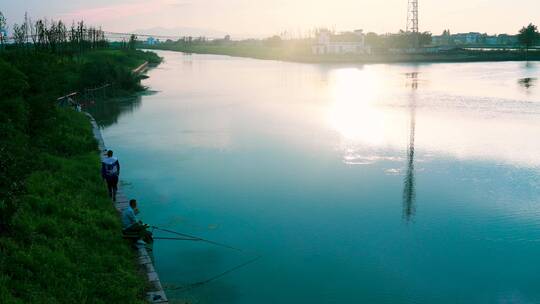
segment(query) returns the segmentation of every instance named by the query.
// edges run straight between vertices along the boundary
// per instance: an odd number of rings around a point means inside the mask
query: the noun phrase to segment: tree
[[[530,23],[528,26],[524,27],[519,31],[518,38],[519,42],[524,46],[525,46],[527,54],[528,56],[528,51],[530,47],[534,45],[539,39],[540,41],[540,34],[536,25]]]
[[[7,36],[6,19],[1,11],[0,12],[0,46],[3,46],[6,40],[5,34]]]
[[[366,35],[365,40],[366,44],[373,48],[378,48],[382,47],[383,41],[383,37],[376,34],[377,33],[372,32],[368,32]]]
[[[128,45],[128,47],[130,50],[134,50],[136,48],[137,36],[133,34],[130,37]]]
[[[29,37],[31,25],[30,25],[32,21],[31,20],[29,17],[27,12],[25,12],[24,19],[24,27],[26,36],[25,37],[25,44],[27,45],[29,41]]]
[[[32,44],[34,47],[35,48],[37,41],[37,34],[36,25],[33,21],[32,18],[28,17],[27,21],[28,25],[28,32],[30,37],[32,41]]]
[[[432,42],[432,34],[429,32],[422,32],[424,33],[419,33],[419,47],[420,47],[431,44]]]
[[[264,41],[265,44],[270,47],[277,47],[281,45],[282,44],[282,40],[280,36],[276,35],[273,36],[268,38],[267,37]]]
[[[27,34],[27,25],[28,24],[24,23],[20,25],[16,24],[13,25],[13,38],[17,46],[20,47],[24,46],[26,44]]]

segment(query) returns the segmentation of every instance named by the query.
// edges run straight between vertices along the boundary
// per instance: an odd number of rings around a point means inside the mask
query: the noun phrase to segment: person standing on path
[[[120,171],[120,166],[119,162],[117,158],[113,156],[113,151],[108,149],[107,156],[102,161],[102,167],[101,171],[103,179],[105,179],[107,183],[109,195],[115,203],[116,200],[116,194]]]

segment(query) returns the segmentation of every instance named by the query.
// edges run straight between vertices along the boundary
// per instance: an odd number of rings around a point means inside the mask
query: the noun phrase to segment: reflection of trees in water
[[[407,85],[411,87],[412,91],[410,98],[410,129],[409,140],[407,150],[407,170],[404,178],[403,197],[403,219],[407,221],[411,221],[415,214],[416,209],[415,202],[416,197],[415,182],[415,169],[414,165],[415,149],[416,108],[416,96],[415,92],[418,88],[418,72],[415,72],[406,74],[407,78]]]
[[[140,106],[142,97],[139,95],[137,96],[121,98],[101,99],[96,100],[88,107],[87,111],[93,116],[100,127],[107,127],[112,125],[116,123],[121,115],[125,113],[131,113]]]
[[[537,78],[532,78],[528,77],[530,78],[523,78],[518,80],[518,84],[526,89],[528,89],[535,86],[536,84]]]

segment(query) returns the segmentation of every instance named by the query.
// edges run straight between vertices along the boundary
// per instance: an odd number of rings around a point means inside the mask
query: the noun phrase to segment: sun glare
[[[376,108],[376,101],[381,88],[381,84],[376,74],[368,70],[358,69],[341,69],[334,72],[331,81],[331,102],[328,112],[328,120],[331,128],[337,131],[344,139],[356,142],[362,142],[371,145],[376,145],[381,144],[384,140],[385,126],[383,113]]]

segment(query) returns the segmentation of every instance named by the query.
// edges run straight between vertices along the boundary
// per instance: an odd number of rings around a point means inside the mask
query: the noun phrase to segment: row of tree
[[[12,30],[12,37],[15,47],[21,49],[33,48],[37,50],[47,50],[56,53],[75,53],[93,49],[105,48],[109,45],[105,37],[105,33],[102,29],[86,25],[83,21],[77,22],[73,22],[69,28],[61,20],[55,21],[56,20],[39,19],[35,22],[25,13],[24,21],[20,24],[14,23]],[[7,41],[7,25],[5,16],[0,11],[0,34],[0,43],[3,48]]]
[[[528,26],[524,27],[519,31],[518,38],[519,41],[526,49],[528,53],[529,48],[530,48],[536,44],[540,44],[540,34],[537,26],[531,23]]]
[[[366,44],[376,49],[393,49],[414,48],[423,46],[428,45],[432,42],[432,34],[429,32],[416,33],[408,32],[401,30],[395,34],[387,34],[379,35],[373,32],[366,33]]]

